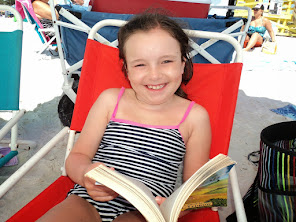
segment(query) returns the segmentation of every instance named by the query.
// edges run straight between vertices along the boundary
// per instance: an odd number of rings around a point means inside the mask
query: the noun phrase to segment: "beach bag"
[[[260,221],[296,221],[296,174],[295,170],[296,164],[296,121],[289,122],[284,122],[272,125],[263,129],[261,133],[260,150],[260,157],[258,169],[259,178],[258,185],[258,202],[260,218]]]
[[[277,43],[275,42],[270,42],[269,40],[265,40],[262,45],[262,52],[266,53],[267,54],[275,54],[277,50]]]

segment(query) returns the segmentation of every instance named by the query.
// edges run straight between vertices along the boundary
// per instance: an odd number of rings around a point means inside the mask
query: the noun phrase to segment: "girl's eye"
[[[172,62],[172,60],[165,60],[161,63],[165,63],[164,64]]]
[[[141,67],[145,65],[143,64],[138,64],[133,67]]]

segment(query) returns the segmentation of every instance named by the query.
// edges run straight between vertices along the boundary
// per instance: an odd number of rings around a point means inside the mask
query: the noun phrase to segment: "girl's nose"
[[[150,75],[149,75],[151,79],[159,79],[161,75],[161,72],[158,66],[154,66],[150,68]]]

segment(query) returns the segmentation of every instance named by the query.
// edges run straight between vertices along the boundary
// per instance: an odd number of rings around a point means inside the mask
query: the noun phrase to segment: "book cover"
[[[216,173],[211,176],[203,183],[198,187],[193,192],[189,197],[184,205],[181,211],[199,209],[201,208],[227,206],[227,190],[228,184],[229,172],[233,166],[234,165],[230,165],[220,170]]]

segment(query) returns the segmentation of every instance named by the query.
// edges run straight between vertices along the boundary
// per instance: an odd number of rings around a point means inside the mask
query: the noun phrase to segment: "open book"
[[[225,206],[227,202],[227,194],[228,174],[233,165],[237,164],[227,156],[219,154],[205,164],[194,174],[165,200],[160,206],[156,203],[155,198],[146,185],[139,181],[130,177],[121,174],[103,165],[100,165],[86,173],[86,176],[91,178],[100,183],[112,189],[130,202],[134,207],[138,209],[148,222],[177,222],[180,212],[184,210],[196,209],[204,207]]]

